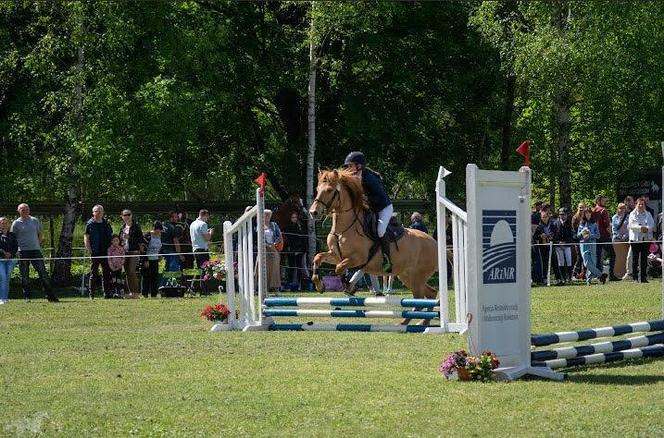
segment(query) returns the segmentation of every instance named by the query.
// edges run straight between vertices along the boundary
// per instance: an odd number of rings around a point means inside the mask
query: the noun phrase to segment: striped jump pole
[[[347,306],[367,307],[372,306],[383,306],[388,305],[405,307],[424,308],[432,308],[439,305],[439,300],[435,299],[417,299],[389,297],[369,297],[363,298],[357,297],[347,298],[341,297],[337,298],[315,297],[296,297],[292,298],[266,298],[263,303],[265,307],[294,307],[314,305]]]
[[[664,343],[664,332],[646,336],[641,336],[610,342],[597,343],[583,346],[576,346],[547,350],[531,352],[531,360],[538,362],[548,361],[558,359],[572,359],[583,356],[604,353],[611,353]]]
[[[560,343],[581,341],[591,339],[617,336],[630,333],[641,332],[651,332],[664,330],[664,320],[655,320],[651,321],[647,321],[621,325],[575,331],[532,335],[531,338],[531,345],[536,347],[556,344]]]
[[[264,316],[277,317],[289,316],[294,317],[316,316],[323,317],[338,317],[361,318],[398,318],[423,319],[430,320],[440,318],[439,312],[435,311],[384,311],[380,310],[376,311],[356,310],[340,310],[318,309],[307,309],[303,310],[297,309],[275,309],[269,308],[264,310]]]
[[[538,367],[547,367],[551,369],[583,365],[597,364],[620,361],[624,360],[641,358],[664,357],[664,345],[660,344],[614,352],[593,354],[589,355],[566,359],[557,359],[540,362],[533,362],[532,365]]]
[[[270,325],[269,330],[274,331],[341,331],[364,332],[390,332],[413,333],[438,333],[441,327],[432,326],[410,325],[382,325],[360,324],[319,324],[311,323],[309,324],[274,324]]]

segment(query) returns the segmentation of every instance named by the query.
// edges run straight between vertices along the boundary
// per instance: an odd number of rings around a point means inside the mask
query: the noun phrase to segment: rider
[[[377,233],[381,241],[383,257],[383,270],[388,273],[391,272],[392,266],[390,259],[389,242],[384,237],[389,222],[393,213],[393,206],[383,186],[382,179],[378,173],[367,167],[365,157],[363,153],[358,151],[353,151],[348,154],[345,159],[344,164],[348,169],[361,179],[363,187],[368,199],[369,206],[376,214],[378,219],[377,228]]]

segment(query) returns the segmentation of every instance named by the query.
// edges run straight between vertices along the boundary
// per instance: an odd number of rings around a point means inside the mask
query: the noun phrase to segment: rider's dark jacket
[[[387,194],[383,186],[381,178],[377,173],[365,167],[362,171],[362,185],[367,196],[369,205],[372,210],[377,213],[379,212],[392,203]]]

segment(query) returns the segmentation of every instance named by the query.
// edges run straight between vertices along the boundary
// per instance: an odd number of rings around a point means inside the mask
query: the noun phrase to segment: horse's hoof
[[[350,282],[347,287],[344,288],[343,293],[348,296],[352,297],[354,296],[358,289],[357,285],[352,285],[351,287]]]
[[[312,281],[316,289],[319,293],[323,293],[324,291],[324,285],[320,279],[319,280],[318,276],[316,276],[312,278]]]

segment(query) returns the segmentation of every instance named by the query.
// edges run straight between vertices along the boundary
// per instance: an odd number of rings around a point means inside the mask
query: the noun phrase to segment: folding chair
[[[197,294],[196,293],[197,288],[201,296],[203,292],[203,281],[204,281],[201,277],[201,273],[200,269],[196,268],[190,268],[186,269],[182,269],[181,273],[183,282],[183,284],[186,288],[186,293],[193,295]]]

